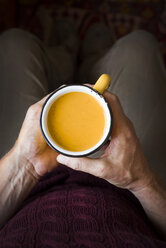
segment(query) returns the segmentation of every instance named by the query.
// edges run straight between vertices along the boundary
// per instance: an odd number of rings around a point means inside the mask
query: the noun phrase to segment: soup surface
[[[71,92],[63,95],[58,98],[52,105],[48,113],[47,121],[48,127],[50,134],[55,142],[60,146],[65,149],[71,151],[83,151],[88,149],[92,147],[98,143],[102,137],[104,132],[105,124],[105,116],[103,108],[94,97],[86,93],[80,92]]]

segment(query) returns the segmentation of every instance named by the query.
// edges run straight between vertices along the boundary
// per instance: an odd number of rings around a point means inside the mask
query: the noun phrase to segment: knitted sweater
[[[166,247],[166,242],[160,240],[151,225],[141,205],[134,195],[127,190],[121,189],[116,187],[104,180],[82,172],[75,171],[65,166],[61,165],[52,172],[45,175],[33,189],[29,196],[23,203],[17,212],[0,231],[0,248],[63,248],[142,248],[161,248]]]

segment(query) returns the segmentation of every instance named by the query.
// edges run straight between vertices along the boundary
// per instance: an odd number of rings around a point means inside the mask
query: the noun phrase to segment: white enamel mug
[[[66,85],[54,91],[46,100],[41,111],[40,122],[41,129],[43,136],[50,147],[59,153],[60,153],[67,156],[74,157],[79,157],[88,156],[92,154],[96,153],[96,151],[100,150],[103,145],[107,142],[110,137],[111,132],[112,128],[113,120],[111,108],[106,100],[103,95],[93,88],[90,87],[86,85]],[[89,149],[81,151],[73,151],[67,150],[60,146],[52,137],[49,131],[48,126],[47,119],[49,111],[53,103],[60,97],[65,94],[69,93],[72,92],[82,92],[88,94],[96,99],[99,104],[100,104],[104,111],[105,119],[105,126],[104,130],[103,135],[99,141],[99,142]]]

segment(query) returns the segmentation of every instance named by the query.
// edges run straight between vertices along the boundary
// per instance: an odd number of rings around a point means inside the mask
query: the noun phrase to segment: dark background
[[[0,0],[0,32],[8,28],[17,27],[28,30],[40,37],[45,43],[49,45],[49,38],[53,29],[53,24],[56,16],[57,17],[65,16],[74,18],[79,32],[80,39],[83,39],[87,29],[93,22],[103,22],[109,26],[114,42],[120,37],[136,29],[144,29],[154,34],[159,42],[160,47],[166,64],[166,1],[164,0],[105,0],[31,0]]]

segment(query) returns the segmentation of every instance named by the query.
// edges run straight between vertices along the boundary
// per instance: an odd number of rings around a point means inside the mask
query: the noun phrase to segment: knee
[[[118,41],[117,44],[122,47],[123,50],[131,53],[138,54],[145,56],[149,55],[147,54],[151,54],[158,49],[159,49],[157,41],[154,36],[150,33],[143,30],[138,30],[129,34]]]
[[[0,49],[2,49],[8,53],[16,54],[18,51],[20,55],[24,51],[26,52],[30,50],[34,50],[34,47],[36,47],[38,40],[35,36],[28,32],[20,29],[14,28],[12,28],[2,33],[2,34],[0,37]]]

